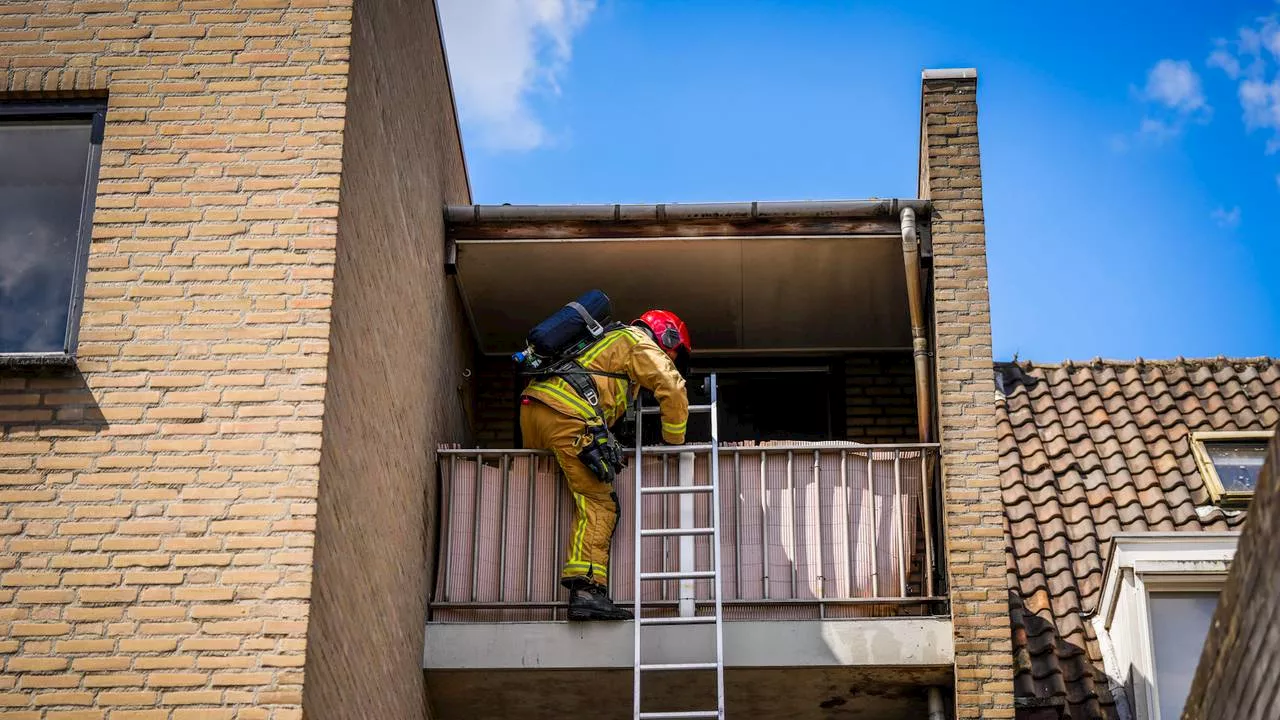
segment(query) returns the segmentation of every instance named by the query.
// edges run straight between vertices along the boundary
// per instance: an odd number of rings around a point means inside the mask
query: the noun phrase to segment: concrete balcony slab
[[[754,720],[853,717],[904,720],[925,717],[927,687],[952,684],[954,648],[949,617],[913,617],[845,620],[739,621],[724,624],[726,712],[731,717],[750,717]],[[562,720],[580,713],[596,720],[625,720],[631,717],[633,646],[632,623],[443,623],[427,625],[424,670],[435,717],[441,720]],[[714,672],[647,673],[643,687],[643,708],[650,712],[714,708]],[[712,626],[657,626],[645,630],[644,660],[653,663],[706,661],[713,645]]]
[[[740,621],[723,624],[726,667],[833,666],[949,666],[954,662],[951,619],[943,617],[912,617],[841,620]],[[444,623],[427,625],[424,664],[425,669],[528,669],[632,668],[634,631],[632,623],[515,622],[511,623]],[[641,649],[645,662],[661,663],[706,661],[706,652],[713,647],[714,626],[659,626],[645,629],[646,645]]]

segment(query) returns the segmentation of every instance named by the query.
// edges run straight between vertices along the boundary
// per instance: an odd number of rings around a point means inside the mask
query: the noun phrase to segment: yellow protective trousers
[[[521,404],[520,418],[523,441],[526,448],[547,449],[553,452],[566,479],[574,501],[576,519],[573,525],[565,564],[561,574],[562,585],[576,578],[583,578],[601,586],[607,586],[610,547],[619,515],[619,502],[612,485],[602,482],[576,456],[589,437],[584,420],[564,414],[536,400],[525,398]]]

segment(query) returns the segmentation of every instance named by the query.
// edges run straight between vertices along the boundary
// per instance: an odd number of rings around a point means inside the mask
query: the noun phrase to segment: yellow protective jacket
[[[599,396],[601,413],[606,424],[611,426],[625,412],[628,402],[634,400],[641,388],[651,391],[660,404],[663,441],[673,444],[683,444],[687,424],[688,402],[684,380],[671,360],[643,330],[630,326],[608,332],[576,359],[588,371],[626,375],[633,386],[628,397],[628,380],[590,373]],[[596,416],[592,408],[562,377],[533,380],[524,390],[522,395],[539,401],[562,413],[590,421]]]

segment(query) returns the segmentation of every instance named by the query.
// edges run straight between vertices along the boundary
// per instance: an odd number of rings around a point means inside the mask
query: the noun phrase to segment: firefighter
[[[521,430],[525,447],[552,450],[570,487],[577,513],[560,582],[570,591],[569,620],[631,620],[632,613],[613,604],[607,591],[610,545],[621,509],[611,482],[626,460],[610,430],[642,388],[651,391],[660,405],[662,438],[668,444],[683,444],[688,414],[688,403],[683,372],[687,372],[691,343],[687,327],[675,314],[664,310],[649,310],[629,326],[615,326],[576,358],[583,372],[534,380],[522,392],[520,414]]]

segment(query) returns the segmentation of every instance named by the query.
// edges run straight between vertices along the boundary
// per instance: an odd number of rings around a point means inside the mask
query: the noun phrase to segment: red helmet
[[[694,344],[689,339],[689,328],[685,328],[685,322],[679,318],[670,310],[649,310],[631,325],[644,325],[653,335],[654,340],[674,360],[681,351],[690,352],[694,351]]]
[[[664,310],[648,310],[635,321],[632,325],[642,325],[648,328],[659,345],[672,360],[680,360],[683,353],[685,361],[692,350],[690,335],[684,322],[672,312]]]

